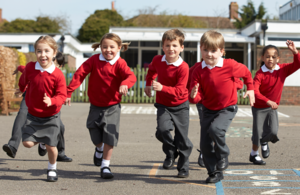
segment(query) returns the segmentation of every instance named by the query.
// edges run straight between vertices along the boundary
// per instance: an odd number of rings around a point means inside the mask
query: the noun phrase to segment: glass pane
[[[140,44],[141,47],[159,47],[159,41],[141,41]]]
[[[154,57],[154,56],[158,55],[158,51],[156,50],[142,50],[142,67],[147,68],[148,68]]]
[[[197,51],[184,51],[184,61],[190,66],[188,67],[192,67],[197,61]]]
[[[138,47],[138,41],[123,41],[126,42],[130,42],[129,48],[131,46]]]
[[[197,48],[197,42],[184,42],[184,47],[187,48]]]
[[[244,53],[243,51],[226,51],[226,55],[225,57],[226,59],[230,58],[235,60],[240,63],[244,63],[244,57],[243,59]]]
[[[120,53],[121,58],[122,58],[126,61],[128,66],[132,68],[135,68],[137,66],[138,62],[138,49],[128,49],[127,51],[123,52]]]

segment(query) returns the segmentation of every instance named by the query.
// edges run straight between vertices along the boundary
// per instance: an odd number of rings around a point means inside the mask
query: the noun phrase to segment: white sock
[[[267,142],[264,143],[263,142],[261,146],[263,151],[266,151],[268,146],[267,147]]]
[[[109,167],[110,161],[111,160],[107,160],[103,159],[102,161],[101,168],[105,167]],[[109,173],[111,172],[107,169],[104,169],[103,172],[105,173]]]
[[[48,162],[48,170],[53,169],[57,170],[56,169],[57,162],[54,163],[56,164],[50,164],[52,163]],[[51,171],[47,173],[49,174],[47,175],[52,176],[56,176],[56,172],[52,171]]]
[[[96,157],[98,158],[102,158],[103,154],[104,153],[99,153],[99,152],[96,151]],[[97,147],[97,149],[98,151],[102,151],[103,152],[104,144],[104,142],[101,147]]]
[[[204,158],[203,157],[201,152],[200,158]]]
[[[254,151],[252,148],[251,155],[252,156],[259,155],[259,152],[258,151]]]
[[[45,144],[41,142],[40,145],[40,147],[44,150],[46,150],[46,148]]]

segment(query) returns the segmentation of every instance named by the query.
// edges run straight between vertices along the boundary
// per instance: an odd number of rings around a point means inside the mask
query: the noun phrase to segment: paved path
[[[99,175],[99,167],[94,167],[92,158],[94,151],[94,147],[90,140],[89,133],[85,126],[86,119],[89,111],[89,104],[79,103],[73,103],[71,107],[64,106],[62,110],[62,120],[66,127],[65,137],[66,141],[66,154],[74,159],[72,163],[58,163],[59,181],[55,183],[46,182],[47,157],[40,157],[37,152],[37,147],[28,150],[21,145],[15,159],[9,158],[1,149],[0,154],[0,194],[127,194],[166,194],[203,194],[207,195],[234,194],[300,194],[300,159],[299,150],[300,136],[299,132],[300,122],[300,106],[280,106],[279,110],[281,114],[279,118],[280,127],[279,132],[280,143],[270,145],[271,153],[266,166],[255,166],[249,162],[249,154],[251,150],[251,135],[252,121],[250,108],[246,106],[239,106],[240,116],[235,117],[227,134],[227,142],[231,151],[229,158],[230,164],[229,168],[225,173],[225,179],[215,185],[204,184],[207,174],[205,169],[199,167],[197,163],[200,133],[198,115],[191,114],[189,136],[194,145],[193,151],[190,157],[190,177],[185,179],[176,178],[177,172],[176,168],[165,170],[161,168],[163,161],[165,157],[161,149],[161,144],[155,139],[156,118],[153,105],[124,104],[122,110],[119,146],[114,149],[111,161],[111,168],[115,176],[114,180],[102,180]],[[8,141],[15,116],[0,116],[1,131],[0,144],[4,145]],[[196,108],[193,104],[191,111],[197,113]],[[141,114],[147,112],[151,114]],[[131,109],[131,113],[127,113]]]

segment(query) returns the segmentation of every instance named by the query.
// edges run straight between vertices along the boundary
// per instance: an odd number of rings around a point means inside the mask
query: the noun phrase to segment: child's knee
[[[25,141],[23,142],[22,142],[24,147],[29,148],[31,148],[34,144],[31,142]]]

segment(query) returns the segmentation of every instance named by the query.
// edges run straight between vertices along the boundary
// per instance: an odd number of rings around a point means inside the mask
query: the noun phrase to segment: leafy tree
[[[22,33],[60,33],[62,28],[63,29],[67,22],[63,23],[62,22],[67,20],[60,19],[59,21],[59,17],[53,18],[52,18],[48,16],[40,16],[35,19],[37,20],[26,20],[18,18],[10,22],[4,22],[0,27],[0,32]]]
[[[256,19],[263,19],[263,18],[267,12],[265,6],[264,8],[263,2],[260,4],[257,11],[255,10],[254,3],[253,4],[252,0],[248,0],[248,1],[247,5],[243,5],[240,12],[238,12],[241,18],[240,19],[236,18],[235,17],[236,21],[234,24],[236,27],[240,29],[247,25]]]
[[[109,32],[109,27],[112,26],[123,26],[125,23],[123,17],[115,11],[109,10],[110,9],[106,9],[104,10],[97,10],[91,15],[87,18],[82,26],[79,30],[79,33],[77,37],[80,41],[85,42],[95,42],[100,41],[101,38],[104,34]]]

